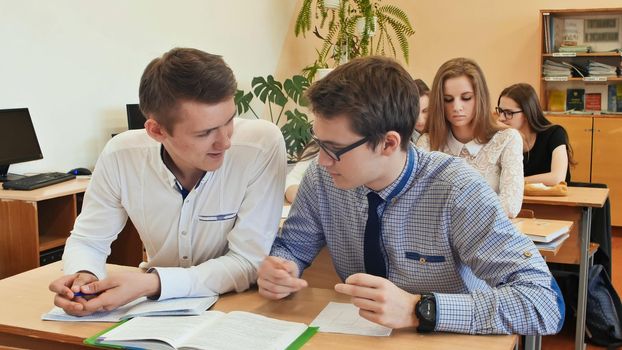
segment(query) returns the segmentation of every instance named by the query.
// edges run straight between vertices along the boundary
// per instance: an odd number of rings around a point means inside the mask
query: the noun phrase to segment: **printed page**
[[[202,329],[211,327],[218,319],[222,318],[225,314],[218,311],[208,311],[199,316],[159,317],[140,317],[134,318],[102,335],[97,342],[110,345],[119,345],[127,347],[142,347],[151,349],[158,348],[163,348],[161,343],[158,347],[157,342],[149,342],[149,340],[155,340],[169,344],[171,347],[178,348],[194,333],[198,333],[199,338],[203,335],[204,331]]]
[[[196,331],[194,336],[183,344],[183,348],[223,350],[256,349],[284,350],[302,334],[308,328],[306,324],[279,320],[247,312],[235,311],[228,314],[212,324],[202,325],[200,330]]]
[[[311,323],[310,326],[314,326],[319,327],[319,332],[337,333],[361,335],[372,336],[390,336],[392,329],[387,327],[382,326],[362,318],[359,314],[359,308],[350,303],[342,303],[330,302]]]

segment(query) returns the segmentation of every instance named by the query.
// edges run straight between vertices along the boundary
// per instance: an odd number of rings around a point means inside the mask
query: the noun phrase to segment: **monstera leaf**
[[[284,83],[284,87],[285,91],[290,98],[299,105],[304,107],[308,106],[308,102],[304,96],[304,92],[310,85],[308,79],[303,76],[299,75],[294,75],[291,79],[287,79]]]
[[[234,100],[238,114],[242,114],[253,109],[249,106],[253,98],[253,95],[251,91],[246,94],[245,95],[243,90],[237,90],[235,96],[234,95]],[[257,114],[255,116],[258,118]]]
[[[287,103],[287,98],[283,92],[283,88],[282,84],[278,81],[276,81],[272,75],[268,75],[267,79],[263,77],[257,77],[253,78],[252,82],[252,86],[254,90],[254,95],[256,96],[264,103],[268,101],[282,107]]]
[[[301,112],[297,109],[285,112],[288,121],[280,128],[284,137],[287,151],[289,158],[294,160],[298,160],[302,154],[305,147],[311,139],[311,135],[310,131],[311,127],[311,123],[308,119],[307,115]]]

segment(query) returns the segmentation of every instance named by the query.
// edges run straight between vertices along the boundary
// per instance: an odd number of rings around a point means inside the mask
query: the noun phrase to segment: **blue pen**
[[[97,293],[93,294],[89,294],[80,292],[74,292],[74,298],[77,297],[83,297],[92,296],[96,296],[99,294]]]

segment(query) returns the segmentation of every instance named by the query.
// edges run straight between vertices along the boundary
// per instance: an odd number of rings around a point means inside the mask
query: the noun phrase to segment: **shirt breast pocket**
[[[237,216],[237,212],[232,212],[234,213],[229,213],[210,215],[198,215],[198,219],[199,221],[208,222],[219,222],[232,220],[236,218]]]
[[[411,260],[419,261],[421,263],[444,263],[445,261],[445,257],[441,255],[426,255],[415,252],[407,252],[409,251],[405,252],[405,258]]]

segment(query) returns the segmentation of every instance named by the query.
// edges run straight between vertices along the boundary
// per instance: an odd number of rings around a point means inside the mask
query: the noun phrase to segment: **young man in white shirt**
[[[147,116],[144,130],[129,131],[118,135],[108,142],[99,159],[85,195],[83,209],[67,242],[63,256],[65,276],[53,281],[48,288],[56,294],[54,303],[72,315],[86,315],[101,310],[111,310],[142,296],[163,299],[167,298],[212,295],[233,290],[243,291],[255,282],[257,266],[270,250],[280,217],[286,168],[286,156],[283,138],[275,125],[261,120],[237,120],[233,98],[237,85],[232,71],[220,57],[197,50],[177,48],[152,61],[143,72],[139,90],[141,111]],[[136,227],[147,252],[148,260],[140,265],[148,272],[117,273],[106,276],[105,263],[112,243],[123,228],[128,217]],[[79,292],[87,296],[75,296]]]

